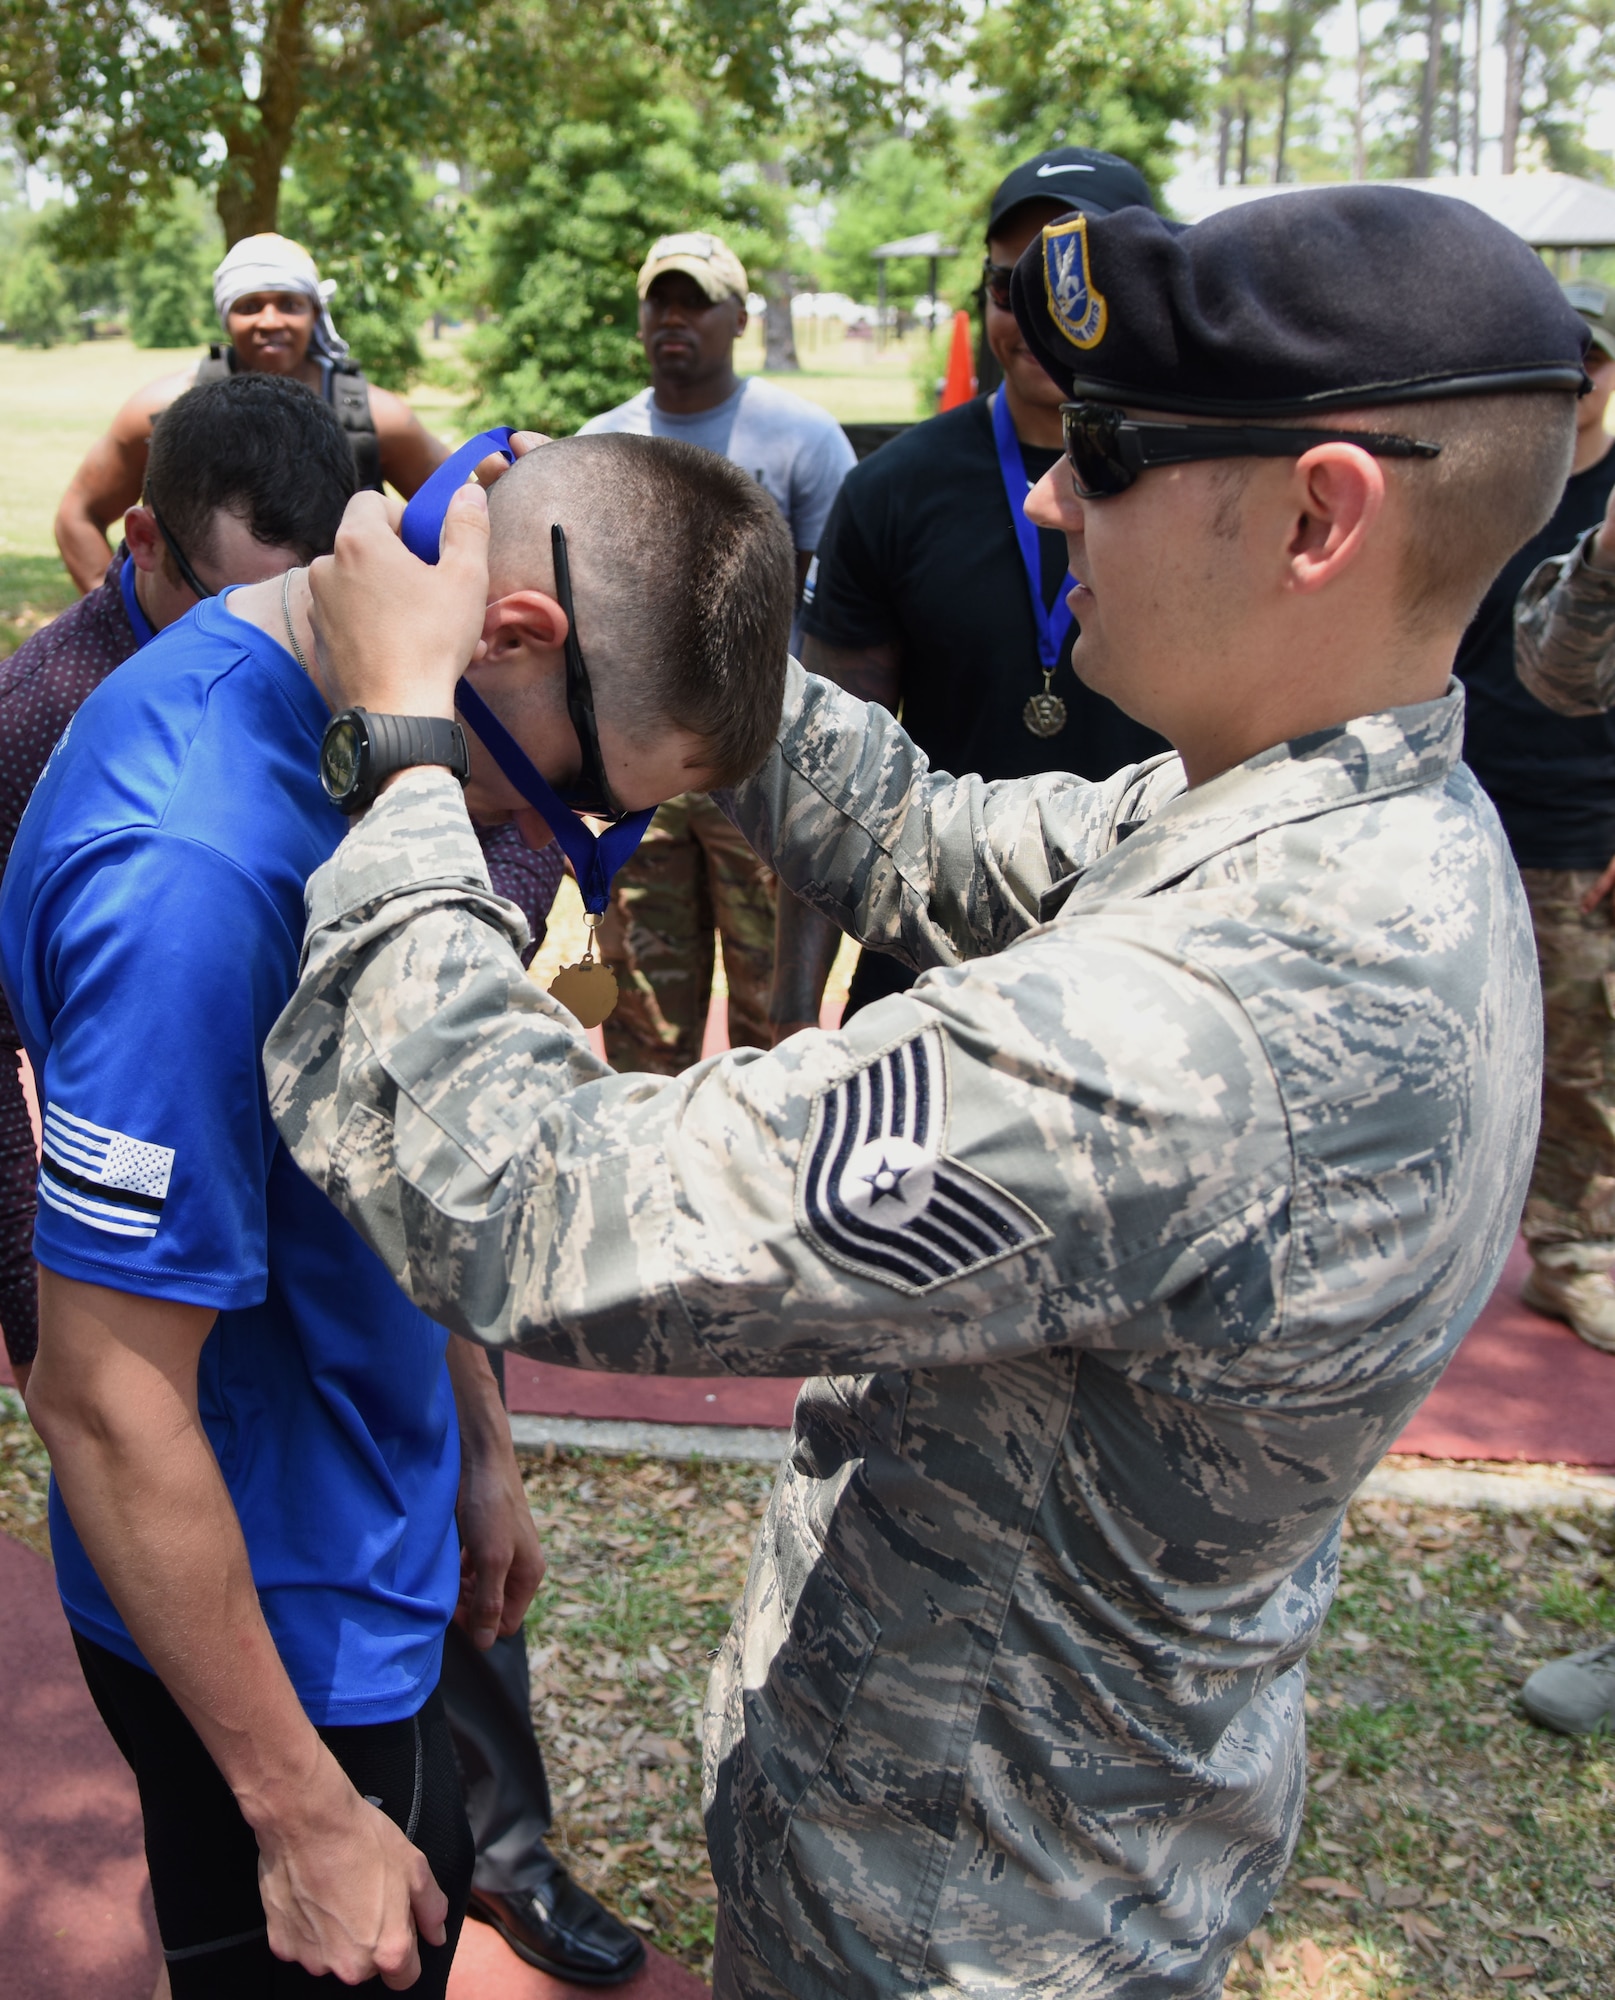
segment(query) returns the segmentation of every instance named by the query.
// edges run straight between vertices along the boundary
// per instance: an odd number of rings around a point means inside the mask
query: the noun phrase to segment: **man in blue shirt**
[[[0,904],[5,984],[39,1082],[46,1131],[40,1181],[41,1344],[29,1404],[54,1458],[52,1520],[61,1589],[90,1686],[141,1787],[155,1902],[174,1995],[285,1995],[326,1978],[442,1994],[471,1879],[471,1844],[437,1687],[445,1626],[462,1600],[476,1625],[518,1626],[542,1562],[485,1355],[424,1318],[278,1143],[265,1098],[258,1051],[296,981],[304,882],[345,830],[316,776],[327,708],[301,571],[202,604],[102,685],[75,717],[22,820]],[[566,520],[576,596],[606,699],[649,658],[662,687],[635,687],[624,722],[599,721],[629,808],[728,773],[723,730],[770,731],[747,619],[666,610],[668,576],[685,576],[705,606],[700,564],[741,550],[728,577],[757,596],[756,549],[775,570],[777,644],[764,649],[777,714],[789,612],[789,549],[772,505],[722,461],[629,438],[559,445],[499,483],[500,558],[476,670],[482,697],[562,783],[580,758],[564,709],[544,698],[565,682],[566,617],[554,593],[548,522]],[[548,832],[476,744],[467,801],[479,819]],[[322,404],[294,397],[308,478],[345,462],[346,443]],[[461,1487],[477,1490],[481,1527],[464,1576],[453,1511]],[[483,1459],[462,1469],[455,1400],[465,1440]],[[331,531],[352,477],[332,489]]]

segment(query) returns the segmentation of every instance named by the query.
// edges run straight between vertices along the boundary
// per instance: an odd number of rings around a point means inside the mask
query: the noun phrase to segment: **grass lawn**
[[[1537,1663],[1615,1631],[1615,1519],[1529,1517],[1363,1502],[1351,1510],[1342,1590],[1312,1660],[1308,1711],[1312,1781],[1302,1842],[1287,1882],[1228,1979],[1230,2000],[1607,2000],[1615,1988],[1615,1737],[1569,1740],[1531,1726],[1517,1706],[1518,1688]],[[606,1458],[551,1450],[523,1455],[524,1477],[551,1565],[528,1622],[535,1718],[557,1798],[557,1847],[580,1877],[665,1951],[702,1973],[710,1961],[714,1898],[699,1819],[701,1705],[710,1662],[740,1591],[772,1475],[751,1467]],[[0,1526],[44,1552],[44,1455],[13,1399],[0,1395]]]
[[[117,408],[141,384],[190,364],[200,349],[141,350],[122,337],[35,351],[0,342],[0,459],[8,473],[0,498],[0,658],[70,602],[75,594],[55,549],[51,523],[63,492],[90,445],[102,434]],[[894,342],[878,355],[869,341],[843,341],[838,333],[803,330],[802,373],[771,378],[844,421],[900,421],[916,415],[912,344]],[[453,442],[467,433],[460,415],[467,395],[453,386],[457,349],[451,338],[427,344],[438,380],[417,386],[410,399],[430,428]],[[761,328],[751,328],[741,343],[739,365],[746,374],[761,368]]]

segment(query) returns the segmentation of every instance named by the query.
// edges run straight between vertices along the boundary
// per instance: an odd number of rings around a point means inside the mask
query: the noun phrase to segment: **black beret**
[[[1138,206],[1101,217],[1070,216],[1049,225],[1016,265],[1011,292],[1016,319],[1035,357],[1070,397],[1179,413],[1251,418],[1505,390],[1583,388],[1587,328],[1539,257],[1516,235],[1463,200],[1380,184],[1301,190],[1247,201],[1189,227]]]

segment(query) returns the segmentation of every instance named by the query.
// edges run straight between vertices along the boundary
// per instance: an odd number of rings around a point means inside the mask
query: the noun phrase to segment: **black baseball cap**
[[[1029,201],[1051,201],[1096,216],[1108,215],[1122,208],[1136,205],[1154,209],[1148,185],[1137,169],[1116,155],[1077,146],[1065,146],[1046,151],[1016,166],[999,185],[991,201],[986,234],[992,236],[1010,211]]]

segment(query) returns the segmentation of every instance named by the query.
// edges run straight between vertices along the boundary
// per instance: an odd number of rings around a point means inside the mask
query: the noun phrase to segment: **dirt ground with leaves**
[[[1308,1711],[1312,1781],[1303,1840],[1283,1891],[1229,1975],[1228,2000],[1542,2000],[1611,2000],[1615,1993],[1615,1735],[1571,1741],[1533,1727],[1518,1708],[1517,1691],[1537,1663],[1615,1633],[1615,1519],[1458,1511],[1367,1500],[1350,1510],[1340,1594],[1312,1663]],[[524,1475],[551,1564],[529,1620],[535,1718],[556,1793],[556,1845],[578,1876],[661,1948],[700,1973],[709,1971],[715,1897],[700,1829],[700,1718],[708,1667],[740,1590],[772,1475],[759,1467],[615,1459],[553,1450],[523,1455]],[[0,1397],[0,1527],[44,1551],[44,1455],[15,1402]]]

